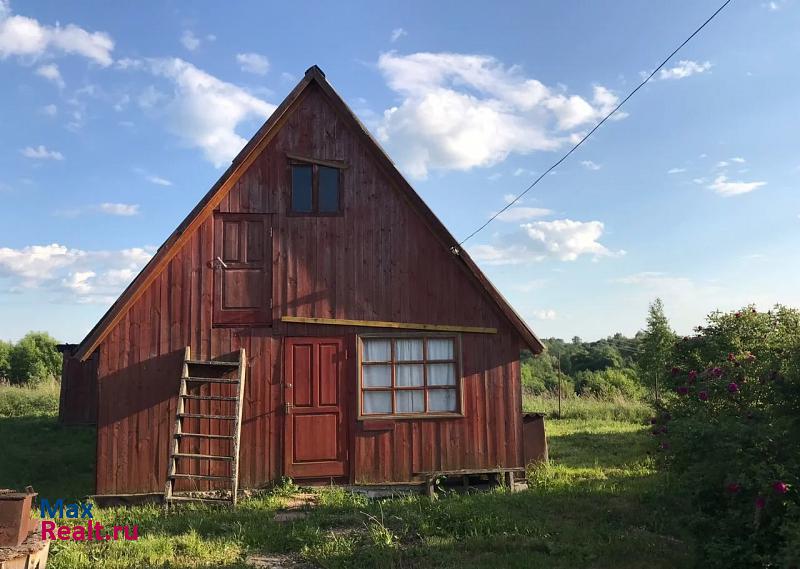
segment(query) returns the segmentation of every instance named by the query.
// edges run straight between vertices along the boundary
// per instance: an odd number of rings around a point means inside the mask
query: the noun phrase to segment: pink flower
[[[727,388],[730,393],[735,393],[739,391],[739,387],[738,386],[735,382],[730,382],[732,383],[729,383]]]
[[[688,375],[688,376],[690,380],[694,380],[697,378],[698,374],[699,373],[695,370],[691,370]]]
[[[680,368],[676,367],[672,367],[671,372],[673,376],[674,376],[678,375],[681,371]]]
[[[702,401],[708,401],[708,393],[705,391],[700,391],[698,394],[699,399]]]
[[[736,311],[735,316],[736,318],[740,318],[741,316],[741,312]]]
[[[727,493],[732,494],[737,494],[741,489],[741,485],[735,482],[734,482],[727,484],[726,489]]]
[[[715,377],[719,377],[723,375],[723,370],[719,367],[715,367],[711,369],[711,374]]]
[[[763,510],[765,506],[765,498],[762,496],[758,496],[755,500],[755,508],[758,510]]]
[[[776,481],[772,486],[772,487],[776,493],[780,494],[784,494],[788,492],[789,487],[786,483],[781,481]]]
[[[733,361],[735,360],[735,356],[734,353],[729,353],[727,357],[728,362],[729,361]]]
[[[687,395],[689,391],[688,387],[686,386],[678,386],[676,390],[679,395]]]

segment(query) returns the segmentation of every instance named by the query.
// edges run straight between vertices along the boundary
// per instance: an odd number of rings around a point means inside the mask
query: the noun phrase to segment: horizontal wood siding
[[[328,102],[318,86],[312,85],[304,92],[281,130],[219,205],[218,211],[273,215],[272,260],[272,327],[213,327],[214,261],[214,219],[208,217],[98,347],[99,389],[97,493],[104,494],[162,491],[166,472],[167,450],[184,348],[190,345],[194,359],[208,359],[246,347],[248,367],[241,442],[240,486],[260,486],[282,475],[282,355],[285,336],[344,336],[351,347],[358,332],[373,333],[381,329],[280,322],[281,316],[390,321],[497,328],[497,334],[463,334],[465,418],[396,421],[390,430],[364,430],[362,423],[352,422],[351,480],[362,482],[406,481],[422,470],[522,465],[518,334],[464,266],[451,252],[373,159],[373,151]],[[347,162],[342,179],[343,216],[328,217],[285,216],[290,198],[290,172],[286,153]],[[206,454],[226,449],[194,440],[185,448]],[[347,366],[351,405],[355,406],[355,366]],[[224,433],[224,426],[210,421],[203,427],[213,433]],[[177,489],[204,488],[209,484],[185,484]],[[201,473],[215,474],[225,467],[221,465]],[[200,428],[187,420],[187,428]]]

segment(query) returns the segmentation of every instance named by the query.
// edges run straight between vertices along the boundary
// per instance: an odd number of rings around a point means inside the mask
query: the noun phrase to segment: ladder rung
[[[217,480],[225,480],[229,481],[234,478],[231,476],[218,476],[208,475],[186,474],[170,474],[167,478],[174,479],[194,479]]]
[[[176,433],[175,436],[176,438],[181,437],[194,437],[214,439],[233,439],[236,437],[233,435],[218,435],[214,434],[192,433]]]
[[[229,456],[212,455],[202,454],[181,453],[177,453],[173,455],[176,458],[199,459],[218,460],[229,461],[233,461],[235,457]]]
[[[226,401],[236,401],[240,398],[236,397],[218,396],[213,396],[191,395],[186,394],[180,396],[186,399],[201,400]]]
[[[217,378],[195,377],[180,378],[185,381],[200,382],[217,383],[234,384],[238,384],[239,382],[238,378],[230,379],[232,378]]]
[[[203,365],[216,366],[229,367],[234,368],[239,367],[239,362],[235,361],[201,360],[186,360],[185,363],[191,365]]]
[[[211,415],[195,413],[177,413],[178,417],[189,418],[215,419],[228,420],[236,420],[238,416],[232,415]]]

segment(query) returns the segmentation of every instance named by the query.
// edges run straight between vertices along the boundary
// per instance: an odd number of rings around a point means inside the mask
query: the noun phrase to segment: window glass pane
[[[386,387],[391,386],[391,365],[362,365],[363,383],[364,387]]]
[[[456,399],[456,389],[437,389],[435,390],[428,390],[428,410],[431,412],[454,412],[457,410]]]
[[[452,338],[446,338],[442,339],[436,338],[429,338],[427,348],[427,360],[454,360],[454,342]]]
[[[396,348],[396,359],[399,361],[421,361],[423,358],[423,354],[422,339],[397,339],[395,344]]]
[[[420,390],[420,391],[395,391],[395,398],[396,412],[401,413],[420,413],[424,412],[424,392]]]
[[[427,364],[427,375],[428,385],[455,385],[456,381],[455,374],[455,364],[451,363],[443,363],[441,364]]]
[[[391,341],[387,339],[363,339],[363,348],[362,361],[366,362],[377,361],[391,361]]]
[[[312,166],[292,165],[292,191],[291,210],[294,212],[300,212],[304,213],[312,211]]]
[[[382,414],[391,413],[392,409],[392,398],[391,391],[369,391],[363,393],[363,414]]]
[[[340,173],[338,169],[323,166],[319,166],[319,211],[328,213],[339,212],[339,179]]]
[[[399,364],[396,369],[396,385],[401,387],[422,386],[424,381],[423,374],[423,368],[421,364]]]

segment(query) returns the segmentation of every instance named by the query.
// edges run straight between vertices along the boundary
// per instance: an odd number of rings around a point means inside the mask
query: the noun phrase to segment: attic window
[[[315,161],[300,161],[296,159],[291,162],[291,198],[290,213],[298,215],[337,215],[341,213],[341,189],[342,167],[336,163],[322,163]]]

